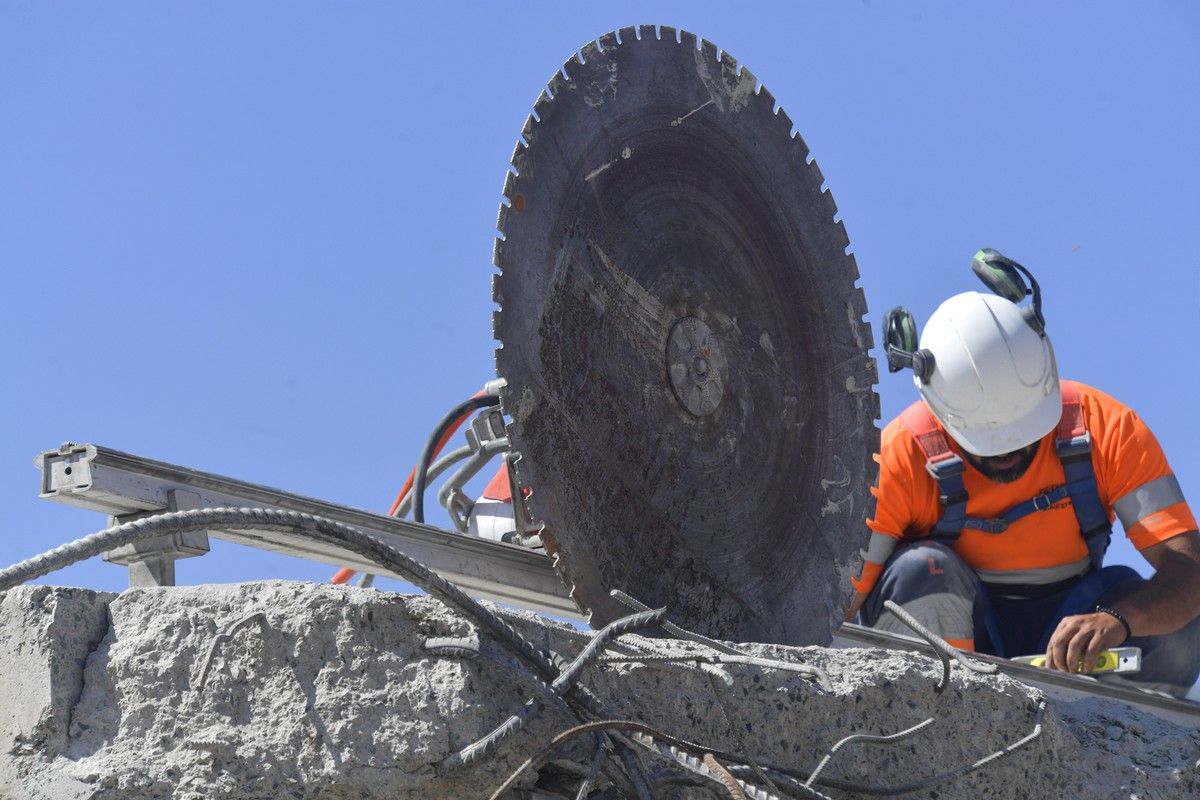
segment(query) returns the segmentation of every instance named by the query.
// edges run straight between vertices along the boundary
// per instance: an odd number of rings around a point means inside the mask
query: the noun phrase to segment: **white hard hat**
[[[1059,377],[1050,340],[1032,328],[1019,306],[998,295],[966,291],[943,302],[925,325],[920,338],[920,348],[931,352],[935,366],[924,383],[918,376],[913,379],[925,402],[955,441],[969,453],[992,457],[1017,450],[1035,442],[1056,426],[1062,414]]]

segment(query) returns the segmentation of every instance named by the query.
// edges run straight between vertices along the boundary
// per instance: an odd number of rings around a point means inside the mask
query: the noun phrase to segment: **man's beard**
[[[963,452],[966,460],[989,479],[998,483],[1011,483],[1022,477],[1029,467],[1036,456],[1040,444],[1040,440],[1024,448],[994,457],[985,457]],[[1006,463],[1015,457],[1014,463]]]

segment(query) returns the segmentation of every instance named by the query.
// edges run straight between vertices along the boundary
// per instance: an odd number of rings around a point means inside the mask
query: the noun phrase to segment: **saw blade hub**
[[[702,320],[693,315],[675,321],[669,334],[666,359],[668,376],[676,399],[690,413],[699,417],[710,415],[717,409],[724,395],[726,363],[723,351],[711,328]]]

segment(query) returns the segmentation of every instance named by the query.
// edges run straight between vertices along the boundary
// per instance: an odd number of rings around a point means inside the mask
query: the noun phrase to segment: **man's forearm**
[[[1155,560],[1156,572],[1150,579],[1114,604],[1114,608],[1125,616],[1134,635],[1149,636],[1171,633],[1188,624],[1200,614],[1200,561],[1185,547],[1164,549]],[[1169,540],[1158,547],[1164,547],[1174,540]]]
[[[1161,542],[1146,549],[1143,554],[1156,571],[1153,577],[1111,605],[1128,623],[1131,634],[1135,636],[1153,636],[1174,632],[1200,615],[1200,534],[1193,531]],[[1093,612],[1063,618],[1051,637],[1047,649],[1048,667],[1069,672],[1089,671],[1099,650],[1122,644],[1126,638],[1125,627],[1118,619],[1105,612]]]

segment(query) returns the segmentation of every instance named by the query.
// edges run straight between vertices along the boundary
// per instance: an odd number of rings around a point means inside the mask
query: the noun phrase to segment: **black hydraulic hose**
[[[439,441],[445,432],[462,417],[476,410],[498,405],[500,401],[499,394],[487,394],[473,397],[461,403],[449,412],[439,423],[426,442],[418,461],[411,491],[413,517],[416,522],[424,523],[423,493],[426,487],[429,464]]]

